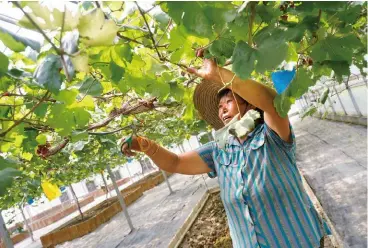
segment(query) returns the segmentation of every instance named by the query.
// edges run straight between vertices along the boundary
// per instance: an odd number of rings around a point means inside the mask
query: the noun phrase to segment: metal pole
[[[177,148],[179,148],[180,153],[183,153],[182,149],[180,145],[181,144],[177,145]]]
[[[12,241],[8,232],[6,228],[4,220],[1,213],[2,211],[0,208],[0,236],[1,236],[6,248],[14,248]]]
[[[106,167],[111,179],[118,198],[120,204],[126,218],[129,226],[132,232],[134,229],[134,228],[128,212],[124,199],[121,194],[116,183],[115,179],[110,166],[107,163]]]
[[[134,179],[131,174],[129,168],[127,164],[126,166],[127,170],[130,177],[133,182],[135,182]]]
[[[203,145],[201,144],[199,139],[197,135],[195,136],[198,143],[198,145],[199,147]]]
[[[309,104],[304,94],[302,97],[305,102],[306,109],[307,107],[308,109]]]
[[[339,94],[335,86],[335,84],[333,84],[333,87],[336,93],[336,95],[344,112],[345,114],[346,116],[347,114],[347,113],[343,104],[339,96]]]
[[[35,241],[34,237],[33,236],[33,232],[30,226],[29,225],[23,210],[23,206],[20,204],[19,208],[21,212],[25,226],[27,227],[27,230],[29,233],[33,242]]]
[[[346,87],[347,90],[351,99],[355,109],[358,115],[358,116],[362,116],[362,114],[359,108],[357,103],[356,102],[353,94],[348,84],[348,82],[349,78],[345,83]]]
[[[190,140],[191,139],[187,140],[187,142],[191,150],[193,149],[190,143]]]
[[[317,93],[312,93],[314,98],[315,98],[315,99],[317,103],[317,98],[319,100],[320,99],[320,95],[318,90],[314,91]],[[320,118],[322,118],[323,114],[322,110],[318,107],[318,104],[317,106],[317,110],[320,115]]]
[[[185,150],[183,144],[180,144],[181,148],[184,154]]]
[[[174,193],[173,192],[171,186],[169,182],[165,171],[161,170],[161,171],[163,175],[167,185],[169,189],[170,195]]]
[[[333,102],[331,100],[329,96],[327,96],[327,98],[329,102],[331,108],[335,116],[336,112],[333,106]]]

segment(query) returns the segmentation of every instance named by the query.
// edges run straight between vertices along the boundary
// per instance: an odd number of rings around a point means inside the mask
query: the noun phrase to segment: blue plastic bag
[[[295,77],[296,71],[294,68],[292,71],[284,70],[279,71],[271,73],[271,77],[274,84],[276,90],[278,94],[282,94],[287,88]]]

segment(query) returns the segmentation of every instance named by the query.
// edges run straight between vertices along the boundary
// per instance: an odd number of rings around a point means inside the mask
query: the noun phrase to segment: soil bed
[[[83,218],[84,216],[83,220],[80,215],[79,215],[68,222],[59,227],[58,230],[60,230],[67,227],[72,226],[85,221],[97,215],[97,214],[113,204],[113,203],[117,201],[117,197],[115,195],[115,197],[104,200],[103,202],[90,209],[85,212],[83,212]]]
[[[210,195],[202,210],[189,230],[186,234],[182,242],[179,246],[181,248],[187,248],[191,247],[198,248],[214,247],[223,248],[232,248],[232,242],[230,237],[229,228],[227,223],[227,219],[224,207],[220,197],[219,191]]]

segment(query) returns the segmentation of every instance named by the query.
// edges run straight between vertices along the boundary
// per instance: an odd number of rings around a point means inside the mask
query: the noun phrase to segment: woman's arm
[[[221,84],[230,82],[233,78],[232,90],[252,105],[264,111],[264,119],[268,126],[273,130],[285,141],[291,141],[290,133],[289,122],[288,117],[284,118],[280,117],[273,104],[273,101],[277,93],[272,89],[251,79],[243,80],[236,76],[234,77],[234,73],[224,68],[219,68],[213,60],[205,60],[202,68],[198,70],[191,68],[187,70],[207,80],[213,80]]]
[[[197,152],[191,151],[178,155],[174,153],[169,151],[150,140],[142,137],[137,138],[133,135],[131,147],[128,147],[127,143],[123,144],[121,148],[122,153],[127,156],[132,156],[136,153],[132,151],[138,151],[143,152],[150,157],[157,166],[163,170],[168,172],[175,173],[185,174],[190,175],[201,174],[211,172],[211,170],[198,154]]]

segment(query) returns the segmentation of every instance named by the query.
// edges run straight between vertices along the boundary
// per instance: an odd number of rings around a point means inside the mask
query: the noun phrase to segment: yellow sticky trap
[[[41,185],[42,188],[46,196],[50,201],[61,196],[61,192],[58,186],[54,185],[47,181],[43,181]]]

